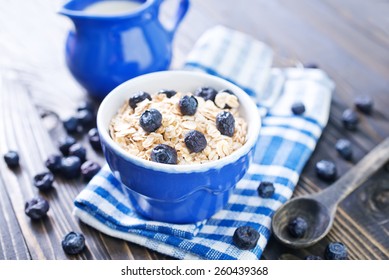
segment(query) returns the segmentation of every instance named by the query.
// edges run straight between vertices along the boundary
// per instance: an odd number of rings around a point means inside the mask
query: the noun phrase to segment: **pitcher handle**
[[[188,10],[190,5],[190,1],[188,0],[180,0],[180,1],[176,15],[176,17],[174,23],[170,29],[167,29],[167,31],[171,38],[173,38],[176,31],[181,22],[186,14]],[[162,2],[164,1],[159,1]]]

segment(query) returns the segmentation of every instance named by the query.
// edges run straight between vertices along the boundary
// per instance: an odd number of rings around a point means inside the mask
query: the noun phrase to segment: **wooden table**
[[[69,20],[55,13],[62,1],[45,0],[25,1],[19,0],[3,1],[0,7],[0,153],[3,154],[10,149],[18,150],[21,157],[21,168],[12,171],[0,159],[0,259],[164,259],[169,258],[134,244],[109,237],[78,221],[72,214],[73,200],[85,185],[78,180],[68,181],[56,179],[55,190],[43,195],[51,202],[50,216],[39,222],[32,222],[24,213],[24,203],[38,192],[32,185],[32,177],[37,173],[44,170],[44,161],[48,155],[57,151],[57,139],[65,133],[59,121],[73,114],[80,101],[87,98],[84,91],[69,74],[64,61],[64,42],[67,30],[73,26]],[[175,36],[173,68],[179,68],[196,40],[206,30],[216,24],[222,24],[249,34],[271,46],[276,51],[276,63],[286,58],[306,63],[315,62],[335,80],[336,87],[331,106],[330,120],[310,160],[307,164],[296,189],[295,195],[315,192],[328,186],[325,182],[318,180],[314,172],[314,163],[321,159],[335,160],[340,174],[344,173],[389,134],[389,2],[381,0],[305,0],[279,0],[275,1],[255,0],[236,1],[232,0],[218,0],[208,1],[192,0],[191,9]],[[341,203],[333,228],[324,240],[306,250],[289,250],[271,239],[263,255],[264,259],[288,259],[303,258],[309,254],[322,255],[326,244],[331,241],[341,241],[349,248],[349,259],[389,259],[389,170],[382,169],[362,186]],[[359,114],[360,122],[358,130],[354,132],[345,130],[341,122],[341,114],[347,108],[353,107],[354,97],[361,94],[370,95],[375,101],[374,112],[370,115]],[[69,258],[61,248],[62,237],[71,230],[82,231],[86,236],[87,250],[81,254]],[[341,136],[352,141],[355,156],[352,162],[345,161],[338,156],[334,148],[335,143]],[[103,156],[95,153],[86,142],[89,158],[103,162]],[[163,9],[163,14],[169,16],[169,9]]]

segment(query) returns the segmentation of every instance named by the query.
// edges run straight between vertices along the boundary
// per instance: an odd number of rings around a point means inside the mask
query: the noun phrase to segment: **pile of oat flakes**
[[[110,126],[110,134],[113,140],[129,153],[143,159],[150,160],[150,155],[153,148],[158,144],[165,144],[175,148],[177,152],[177,164],[183,164],[204,163],[222,158],[229,155],[241,147],[246,141],[247,124],[243,118],[239,116],[239,101],[236,96],[227,92],[220,92],[215,96],[215,101],[209,100],[205,100],[199,96],[195,96],[198,102],[198,107],[196,113],[192,116],[182,115],[178,105],[181,98],[185,95],[192,95],[192,93],[183,93],[177,92],[175,95],[169,98],[164,94],[155,94],[151,96],[152,100],[146,99],[138,103],[134,110],[129,104],[129,102],[125,102],[111,121]],[[162,125],[154,132],[149,133],[143,130],[139,123],[139,120],[143,112],[151,108],[156,109],[162,114]],[[186,146],[184,142],[185,134],[192,130],[197,130],[204,134],[207,141],[207,145],[205,149],[198,153],[191,153]],[[216,115],[223,111],[228,111],[234,116],[235,122],[235,131],[232,137],[222,135],[216,126]]]

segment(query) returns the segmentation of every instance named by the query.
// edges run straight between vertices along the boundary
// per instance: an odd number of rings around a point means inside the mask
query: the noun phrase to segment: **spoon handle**
[[[371,151],[337,181],[325,190],[312,196],[333,211],[335,211],[337,204],[341,201],[362,184],[382,166],[389,160],[389,137],[388,137]]]

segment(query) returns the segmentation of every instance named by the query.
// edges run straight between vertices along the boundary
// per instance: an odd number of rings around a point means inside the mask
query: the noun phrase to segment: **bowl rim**
[[[223,166],[230,164],[238,160],[247,154],[256,144],[262,123],[259,111],[253,99],[242,89],[236,85],[222,78],[207,73],[185,70],[164,70],[141,75],[124,82],[115,88],[104,98],[99,107],[97,114],[97,127],[101,140],[118,154],[126,160],[131,162],[139,166],[157,171],[172,173],[182,173],[203,172],[210,169],[219,169]],[[244,104],[245,112],[258,112],[255,114],[250,114],[251,121],[254,125],[248,124],[251,133],[244,145],[226,157],[216,160],[204,163],[199,163],[180,165],[163,164],[146,160],[126,152],[122,147],[111,138],[108,127],[104,127],[104,121],[107,117],[111,118],[114,116],[108,116],[104,113],[115,95],[122,95],[124,90],[133,83],[142,79],[147,80],[156,77],[160,79],[169,75],[176,75],[181,78],[186,77],[195,77],[208,80],[212,80],[218,83],[225,84],[226,88],[231,89],[238,97],[241,103]],[[128,92],[128,98],[133,92]]]

